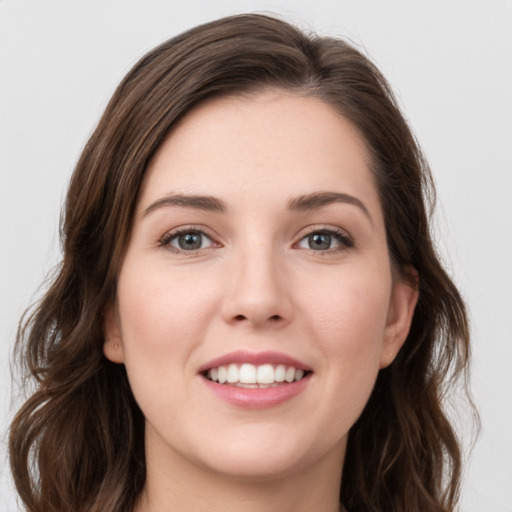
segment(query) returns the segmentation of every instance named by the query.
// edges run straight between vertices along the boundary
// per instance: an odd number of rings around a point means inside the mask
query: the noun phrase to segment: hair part
[[[38,387],[17,414],[10,429],[10,459],[16,487],[28,512],[60,512],[69,511],[124,512],[132,510],[144,486],[146,475],[144,451],[144,418],[130,391],[124,366],[111,363],[102,355],[104,312],[115,301],[116,281],[130,234],[134,212],[145,171],[157,149],[181,119],[198,104],[214,97],[254,93],[271,87],[321,99],[354,124],[366,142],[383,209],[390,255],[397,270],[413,266],[419,275],[419,298],[409,336],[393,364],[380,371],[374,391],[363,413],[350,432],[342,478],[341,501],[350,512],[392,511],[453,512],[457,503],[461,473],[461,446],[442,406],[446,388],[467,371],[469,360],[469,329],[464,303],[436,254],[429,229],[429,205],[433,206],[434,191],[430,171],[384,77],[366,57],[343,40],[306,34],[276,18],[255,14],[228,17],[192,29],[155,48],[139,61],[120,84],[78,162],[69,187],[61,229],[64,258],[46,295],[20,328],[16,348],[28,374],[36,380]]]

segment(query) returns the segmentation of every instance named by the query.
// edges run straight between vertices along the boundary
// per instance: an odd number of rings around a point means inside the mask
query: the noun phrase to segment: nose
[[[291,299],[290,286],[285,264],[282,257],[277,257],[268,247],[257,251],[247,251],[236,256],[236,260],[230,268],[230,278],[226,281],[229,283],[222,309],[224,320],[231,324],[245,324],[257,328],[272,327],[276,328],[284,326],[291,322],[294,312],[293,304]]]

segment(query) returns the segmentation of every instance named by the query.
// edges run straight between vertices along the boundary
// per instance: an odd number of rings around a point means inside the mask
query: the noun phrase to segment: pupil
[[[180,248],[185,250],[189,250],[200,249],[202,241],[201,239],[201,235],[196,233],[187,233],[189,234],[180,235],[178,239],[179,244]]]
[[[318,233],[309,236],[309,245],[311,249],[316,250],[329,249],[331,244],[331,235],[323,233]]]

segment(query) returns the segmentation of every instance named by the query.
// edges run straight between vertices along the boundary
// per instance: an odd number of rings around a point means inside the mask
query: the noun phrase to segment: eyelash
[[[310,236],[315,234],[328,235],[338,242],[339,242],[340,246],[336,248],[330,248],[326,250],[305,249],[310,251],[309,252],[319,256],[327,256],[331,254],[345,251],[354,247],[355,245],[353,238],[345,231],[338,228],[329,228],[314,226],[307,229],[306,233],[302,235],[298,242],[293,245],[296,246],[301,242]]]
[[[214,238],[206,232],[204,228],[197,226],[188,226],[176,229],[169,232],[164,235],[158,242],[158,246],[163,247],[171,252],[178,254],[183,254],[192,255],[197,254],[202,251],[209,248],[201,248],[194,250],[187,250],[179,249],[171,245],[171,242],[176,239],[181,235],[188,234],[197,234],[207,238],[212,241],[213,244],[215,244]]]
[[[305,249],[312,253],[321,256],[326,256],[333,253],[338,253],[355,247],[354,241],[351,236],[344,231],[339,229],[316,227],[310,227],[292,247],[295,247],[310,236],[315,234],[328,235],[337,241],[341,246],[325,250]],[[166,249],[175,254],[181,254],[194,255],[210,248],[210,247],[191,250],[178,249],[170,244],[181,235],[188,234],[197,234],[207,238],[214,244],[216,243],[213,237],[206,232],[204,228],[197,226],[186,226],[166,233],[158,242],[158,246]]]

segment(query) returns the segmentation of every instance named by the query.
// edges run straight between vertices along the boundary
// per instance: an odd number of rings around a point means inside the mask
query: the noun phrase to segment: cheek
[[[325,358],[325,364],[335,371],[327,372],[333,386],[342,383],[344,387],[349,386],[357,396],[360,390],[364,393],[370,392],[379,369],[380,359],[385,334],[391,290],[391,275],[388,279],[385,267],[382,271],[369,273],[355,272],[341,275],[327,286],[322,293],[305,294],[302,309],[309,320],[305,323],[312,330],[311,334],[316,340]]]
[[[316,292],[303,292],[303,309],[308,312],[310,323],[322,334],[321,338],[333,348],[343,345],[348,347],[352,345],[356,349],[382,341],[387,320],[391,289],[391,277],[385,279],[386,273],[378,273],[364,274],[355,272],[340,272],[339,276],[329,278],[323,287],[318,279],[311,280],[317,285]],[[306,284],[304,290],[313,289]]]
[[[298,309],[296,316],[301,326],[300,331],[308,341],[312,343],[320,356],[315,379],[323,393],[315,398],[315,414],[322,424],[321,435],[317,440],[319,446],[325,447],[344,437],[361,414],[372,392],[379,369],[380,355],[385,332],[392,277],[387,278],[386,266],[376,267],[375,271],[369,272],[368,268],[355,270],[354,265],[335,272],[330,272],[330,276],[311,272],[300,281],[301,293],[296,293]]]
[[[161,269],[148,266],[142,269],[133,267],[128,259],[124,265],[118,281],[118,313],[121,320],[121,335],[126,369],[133,390],[136,396],[144,391],[151,383],[154,389],[167,389],[177,381],[177,369],[183,367],[188,355],[194,348],[194,343],[197,343],[197,332],[200,327],[197,313],[201,299],[191,292],[190,283],[181,283],[171,279]]]
[[[200,341],[201,323],[200,314],[202,297],[193,292],[194,288],[190,282],[181,282],[171,278],[159,268],[132,269],[128,260],[124,266],[118,281],[118,313],[121,320],[121,336],[126,370],[132,391],[147,420],[151,423],[157,420],[162,423],[161,428],[168,429],[179,420],[179,412],[185,408],[190,399],[187,395],[187,378],[195,374],[188,365],[190,355]]]
[[[192,273],[172,272],[160,265],[147,266],[143,269],[131,268],[130,261],[126,261],[119,279],[118,289],[119,311],[122,320],[122,336],[128,350],[134,350],[142,346],[148,355],[154,350],[175,351],[194,338],[204,319],[212,309],[210,287],[206,287],[202,276],[196,276]]]

